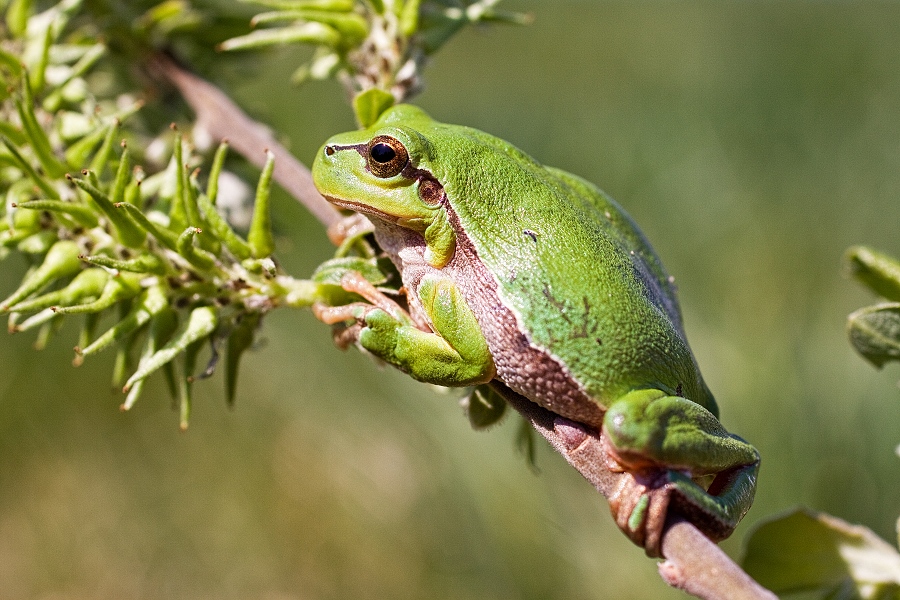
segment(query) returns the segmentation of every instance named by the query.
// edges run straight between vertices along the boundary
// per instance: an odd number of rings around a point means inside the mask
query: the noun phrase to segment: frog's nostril
[[[330,146],[325,146],[325,153],[327,156],[331,156],[335,153],[335,149],[334,147],[329,145]]]

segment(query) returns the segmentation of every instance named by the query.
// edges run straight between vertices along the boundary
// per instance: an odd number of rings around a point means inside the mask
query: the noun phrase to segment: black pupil
[[[384,143],[378,143],[373,145],[370,151],[370,155],[372,159],[379,163],[388,163],[396,157],[396,153],[392,147]]]

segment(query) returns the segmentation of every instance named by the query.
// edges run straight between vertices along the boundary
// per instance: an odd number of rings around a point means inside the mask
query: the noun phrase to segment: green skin
[[[714,539],[728,536],[752,504],[759,458],[755,448],[722,428],[714,399],[703,380],[684,333],[674,286],[647,240],[620,206],[590,183],[563,171],[543,166],[508,143],[475,129],[436,122],[416,106],[400,105],[387,110],[371,128],[334,136],[314,159],[313,176],[319,191],[335,205],[363,213],[374,223],[376,239],[399,268],[407,294],[410,315],[370,307],[341,315],[359,320],[356,341],[365,349],[421,381],[446,386],[469,386],[491,382],[502,394],[511,390],[561,416],[602,431],[612,468],[634,475],[641,484],[611,505],[621,528],[651,554],[657,554],[664,517],[651,520],[650,500],[661,489],[678,507]]]

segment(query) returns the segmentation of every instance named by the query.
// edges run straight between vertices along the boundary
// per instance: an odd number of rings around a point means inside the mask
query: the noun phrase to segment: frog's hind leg
[[[652,389],[630,392],[612,404],[604,417],[603,437],[616,468],[633,475],[624,479],[623,487],[610,498],[610,505],[617,522],[624,532],[652,555],[659,555],[659,545],[668,508],[672,506],[710,537],[717,540],[725,538],[731,533],[752,503],[759,464],[759,455],[755,448],[740,438],[727,432],[715,416],[703,407],[687,399]],[[707,488],[700,483],[712,479]]]

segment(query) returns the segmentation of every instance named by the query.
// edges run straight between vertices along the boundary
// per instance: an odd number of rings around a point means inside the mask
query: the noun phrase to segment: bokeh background
[[[890,541],[900,509],[900,394],[896,364],[878,372],[851,351],[844,332],[845,315],[873,299],[840,273],[844,248],[863,242],[900,255],[900,3],[870,1],[506,1],[507,8],[532,11],[535,25],[466,31],[431,63],[421,104],[440,120],[472,125],[506,138],[537,158],[593,180],[619,200],[642,226],[678,283],[690,340],[728,428],[757,445],[764,458],[755,506],[725,548],[735,557],[754,522],[801,504],[868,526]],[[657,577],[655,565],[617,531],[601,498],[541,442],[537,475],[513,447],[517,417],[486,433],[471,432],[455,397],[439,393],[354,353],[333,348],[328,329],[305,312],[278,311],[265,322],[266,342],[244,362],[237,407],[227,410],[219,377],[198,386],[191,428],[183,434],[158,381],[129,414],[119,413],[120,393],[110,390],[111,355],[94,358],[77,370],[69,367],[75,329],[43,353],[32,352],[28,335],[0,338],[0,599],[432,599],[680,598]],[[286,50],[255,57],[225,57],[208,75],[227,88],[248,111],[271,125],[307,164],[325,137],[353,127],[351,111],[336,84],[314,84],[298,89],[286,82],[300,55]],[[331,252],[321,227],[293,201],[281,193],[275,197],[280,259],[294,276],[305,276]],[[22,266],[3,264],[2,285],[9,289]]]

